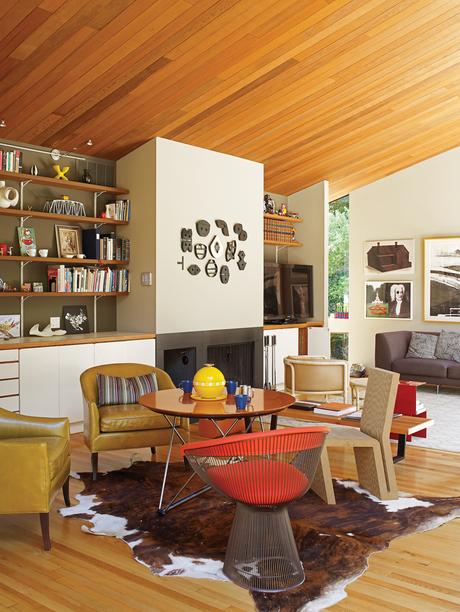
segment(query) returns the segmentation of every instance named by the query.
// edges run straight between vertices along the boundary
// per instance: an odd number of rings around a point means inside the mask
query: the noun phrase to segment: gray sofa
[[[460,387],[460,363],[455,361],[439,359],[405,358],[411,338],[411,331],[395,331],[376,334],[375,351],[375,366],[400,373],[400,379],[420,381],[439,386]],[[429,333],[439,336],[439,332],[422,332]]]

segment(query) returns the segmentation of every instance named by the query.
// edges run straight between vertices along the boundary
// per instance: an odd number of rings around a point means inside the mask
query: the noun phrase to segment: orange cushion
[[[287,503],[295,499],[305,493],[308,487],[308,477],[294,466],[286,462],[263,459],[249,460],[208,468],[207,473],[210,483],[229,497],[240,502],[252,505],[275,505]]]

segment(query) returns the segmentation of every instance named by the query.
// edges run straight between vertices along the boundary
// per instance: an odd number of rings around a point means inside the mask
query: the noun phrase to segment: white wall
[[[350,318],[347,323],[350,334],[350,361],[374,365],[374,340],[376,332],[403,330],[440,330],[442,325],[423,322],[423,266],[422,237],[460,235],[460,148],[457,148],[396,173],[350,193]],[[363,242],[369,240],[403,239],[401,238],[416,238],[415,263],[415,274],[402,278],[413,281],[413,320],[365,320],[364,312]],[[443,327],[460,331],[460,325],[449,324]],[[398,274],[388,276],[388,280],[398,280]],[[378,279],[369,275],[368,280]]]
[[[156,279],[156,333],[167,333],[263,326],[263,164],[168,140],[156,138],[156,256],[157,262]],[[248,234],[246,242],[238,242],[238,250],[245,250],[247,266],[243,272],[237,268],[236,261],[226,262],[224,256],[217,260],[218,266],[226,263],[230,269],[230,281],[224,286],[218,276],[210,278],[204,273],[204,265],[210,256],[199,262],[192,253],[185,253],[185,270],[177,264],[183,254],[180,248],[180,228],[193,228],[193,240],[208,245],[215,234],[225,247],[227,241],[237,238],[232,226],[237,222],[242,223]],[[203,218],[212,224],[210,234],[205,238],[196,237],[195,222]],[[213,222],[217,219],[224,219],[228,224],[230,236],[226,238]],[[202,270],[197,276],[192,276],[186,269],[192,263],[198,264]]]

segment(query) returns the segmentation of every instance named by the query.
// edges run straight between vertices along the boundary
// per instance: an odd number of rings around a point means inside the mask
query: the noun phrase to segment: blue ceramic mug
[[[187,380],[182,380],[179,384],[179,388],[183,390],[185,394],[186,393],[191,393],[193,389],[193,381],[189,379],[185,379]]]
[[[230,395],[235,395],[238,385],[238,381],[232,380],[228,380],[226,384],[227,389],[227,393]]]
[[[244,410],[246,407],[248,399],[247,395],[246,395],[239,394],[235,395],[235,402],[237,410]]]

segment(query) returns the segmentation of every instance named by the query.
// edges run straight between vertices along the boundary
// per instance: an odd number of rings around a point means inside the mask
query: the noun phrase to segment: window
[[[347,195],[329,203],[329,240],[328,263],[329,291],[328,295],[329,311],[329,315],[338,318],[348,318],[349,273],[349,196]]]
[[[335,359],[348,360],[348,339],[349,337],[347,332],[338,333],[333,331],[330,335],[331,358]]]

